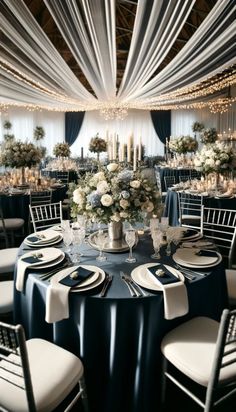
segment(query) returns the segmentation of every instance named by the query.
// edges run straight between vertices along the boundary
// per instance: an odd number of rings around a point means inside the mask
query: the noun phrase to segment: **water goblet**
[[[99,228],[96,240],[96,242],[99,248],[99,254],[96,258],[96,260],[101,261],[106,261],[107,259],[107,258],[104,254],[103,250],[108,239],[108,233],[105,231]]]
[[[152,260],[153,259],[157,259],[157,260],[161,258],[160,251],[160,247],[162,239],[162,232],[158,229],[153,229],[151,233],[151,234],[153,241],[154,254],[151,255]]]
[[[72,233],[71,229],[67,229],[69,230],[64,230],[63,233],[63,242],[65,246],[65,252],[69,254],[71,251],[72,250],[68,247],[71,245],[72,241]]]
[[[79,262],[80,262],[80,258],[82,254],[79,252],[79,248],[81,245],[85,236],[85,231],[86,230],[75,227],[72,229],[73,237],[72,235],[73,251],[73,255],[72,260],[74,263]]]
[[[66,231],[70,230],[70,220],[61,220],[61,227],[63,232]]]
[[[132,263],[136,262],[136,258],[132,256],[132,247],[134,246],[136,239],[136,233],[135,229],[131,229],[133,228],[126,230],[125,234],[125,238],[127,245],[128,243],[129,249],[129,254],[128,258],[125,259],[125,262],[130,263]]]

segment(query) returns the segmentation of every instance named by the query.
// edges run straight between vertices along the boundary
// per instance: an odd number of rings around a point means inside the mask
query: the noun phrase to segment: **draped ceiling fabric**
[[[170,104],[189,101],[199,98],[198,94],[190,93],[195,86],[230,67],[236,63],[235,48],[236,33],[235,10],[235,0],[218,0],[201,24],[176,56],[162,70],[158,70],[181,30],[194,6],[195,0],[138,0],[131,42],[125,70],[119,89],[116,91],[117,70],[116,25],[115,0],[43,0],[78,65],[82,71],[92,89],[92,93],[81,83],[60,55],[27,7],[23,0],[1,0],[0,19],[1,36],[0,41],[1,52],[0,57],[0,105],[7,104],[60,111],[87,111],[102,108],[121,107],[150,110],[167,109]]]

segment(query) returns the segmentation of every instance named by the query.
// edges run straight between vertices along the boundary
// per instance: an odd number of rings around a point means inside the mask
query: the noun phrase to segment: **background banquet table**
[[[58,173],[59,171],[59,173],[64,172],[59,170],[54,170],[42,169],[42,175],[57,179]],[[69,170],[69,182],[73,182],[77,183],[78,179],[78,174],[76,170]],[[67,172],[67,170],[64,171]]]
[[[160,343],[165,333],[182,322],[196,315],[205,315],[219,320],[222,309],[227,306],[227,299],[225,273],[221,264],[213,268],[205,278],[199,277],[195,280],[187,283],[187,287],[190,309],[188,315],[172,320],[165,320],[163,312],[163,297],[162,292],[150,292],[148,296],[133,299],[129,294],[127,287],[120,278],[119,270],[129,273],[138,265],[148,262],[158,262],[151,259],[150,255],[153,251],[150,236],[142,236],[133,252],[138,261],[134,264],[124,263],[128,253],[107,253],[108,260],[99,265],[107,273],[111,274],[115,277],[105,298],[99,298],[101,287],[86,293],[71,293],[69,297],[70,313],[70,318],[51,324],[45,323],[45,300],[48,283],[39,279],[36,273],[28,273],[24,292],[15,292],[15,304],[14,313],[15,321],[24,325],[27,338],[40,337],[56,343],[81,357],[85,367],[85,375],[91,412],[152,412],[159,409],[161,382],[160,378],[161,367]],[[84,243],[82,264],[98,265],[95,259],[99,253]],[[171,263],[173,259],[162,252],[162,262]],[[20,247],[19,254],[24,253]]]
[[[155,168],[160,174],[161,185],[161,189],[164,193],[166,190],[164,177],[170,176],[174,176],[175,178],[175,183],[179,183],[180,179],[180,176],[187,176],[190,178],[193,173],[196,174],[196,170],[195,169],[187,168],[181,168],[167,167],[155,166]]]
[[[169,224],[172,226],[178,226],[179,224],[179,212],[178,197],[177,192],[170,189],[168,189],[167,194],[165,201],[165,205],[163,213],[163,216],[168,217],[169,217]],[[235,210],[236,208],[236,197],[232,198],[220,198],[204,196],[203,199],[203,204],[208,207],[213,207],[223,209],[230,209]]]
[[[4,218],[21,218],[25,220],[26,224],[28,224],[29,213],[30,195],[28,191],[21,194],[0,194],[0,206],[2,210]],[[60,187],[54,188],[52,191],[52,202],[58,202],[62,200],[66,197],[67,188],[65,184]]]

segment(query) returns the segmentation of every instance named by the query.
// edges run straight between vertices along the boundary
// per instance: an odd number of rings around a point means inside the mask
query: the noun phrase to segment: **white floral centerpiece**
[[[202,132],[205,126],[203,125],[205,124],[196,121],[196,123],[195,121],[192,125],[192,131],[196,133],[197,132]]]
[[[146,179],[142,178],[139,173],[135,173],[131,170],[123,169],[117,163],[112,163],[104,167],[97,174],[88,173],[80,180],[78,186],[73,193],[72,210],[71,215],[76,218],[77,214],[84,214],[89,220],[102,223],[119,222],[127,221],[132,222],[143,219],[143,213],[151,213],[159,215],[161,211],[161,198],[155,185],[151,183]]]
[[[69,157],[70,155],[70,147],[68,143],[58,143],[54,146],[53,150],[53,154],[57,157]]]
[[[223,173],[232,169],[236,166],[236,152],[232,147],[225,144],[221,142],[216,142],[215,144],[209,145],[204,145],[200,151],[196,155],[194,159],[194,163],[197,170],[201,171],[206,174],[213,173]]]
[[[99,155],[101,152],[105,152],[107,149],[107,145],[106,141],[102,138],[99,137],[98,132],[95,137],[91,138],[91,139],[89,143],[89,151],[94,152],[92,153],[97,153],[97,158],[99,161]]]
[[[171,139],[169,142],[169,149],[173,152],[175,152],[179,154],[184,154],[188,152],[193,152],[197,150],[198,144],[196,140],[192,137],[187,135],[188,136],[181,136],[177,138]]]
[[[217,139],[217,132],[215,128],[209,128],[205,129],[201,136],[201,142],[204,144],[209,144],[214,143]]]
[[[5,166],[20,168],[21,167],[31,167],[39,164],[42,158],[42,153],[41,149],[36,147],[33,143],[30,143],[18,141],[12,142],[6,142],[3,147],[1,154],[0,159],[1,164]]]

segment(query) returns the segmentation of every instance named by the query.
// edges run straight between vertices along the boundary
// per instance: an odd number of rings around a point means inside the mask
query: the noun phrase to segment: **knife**
[[[99,295],[100,297],[104,297],[106,294],[108,288],[113,279],[113,276],[111,275],[109,275],[107,276],[102,289]]]

